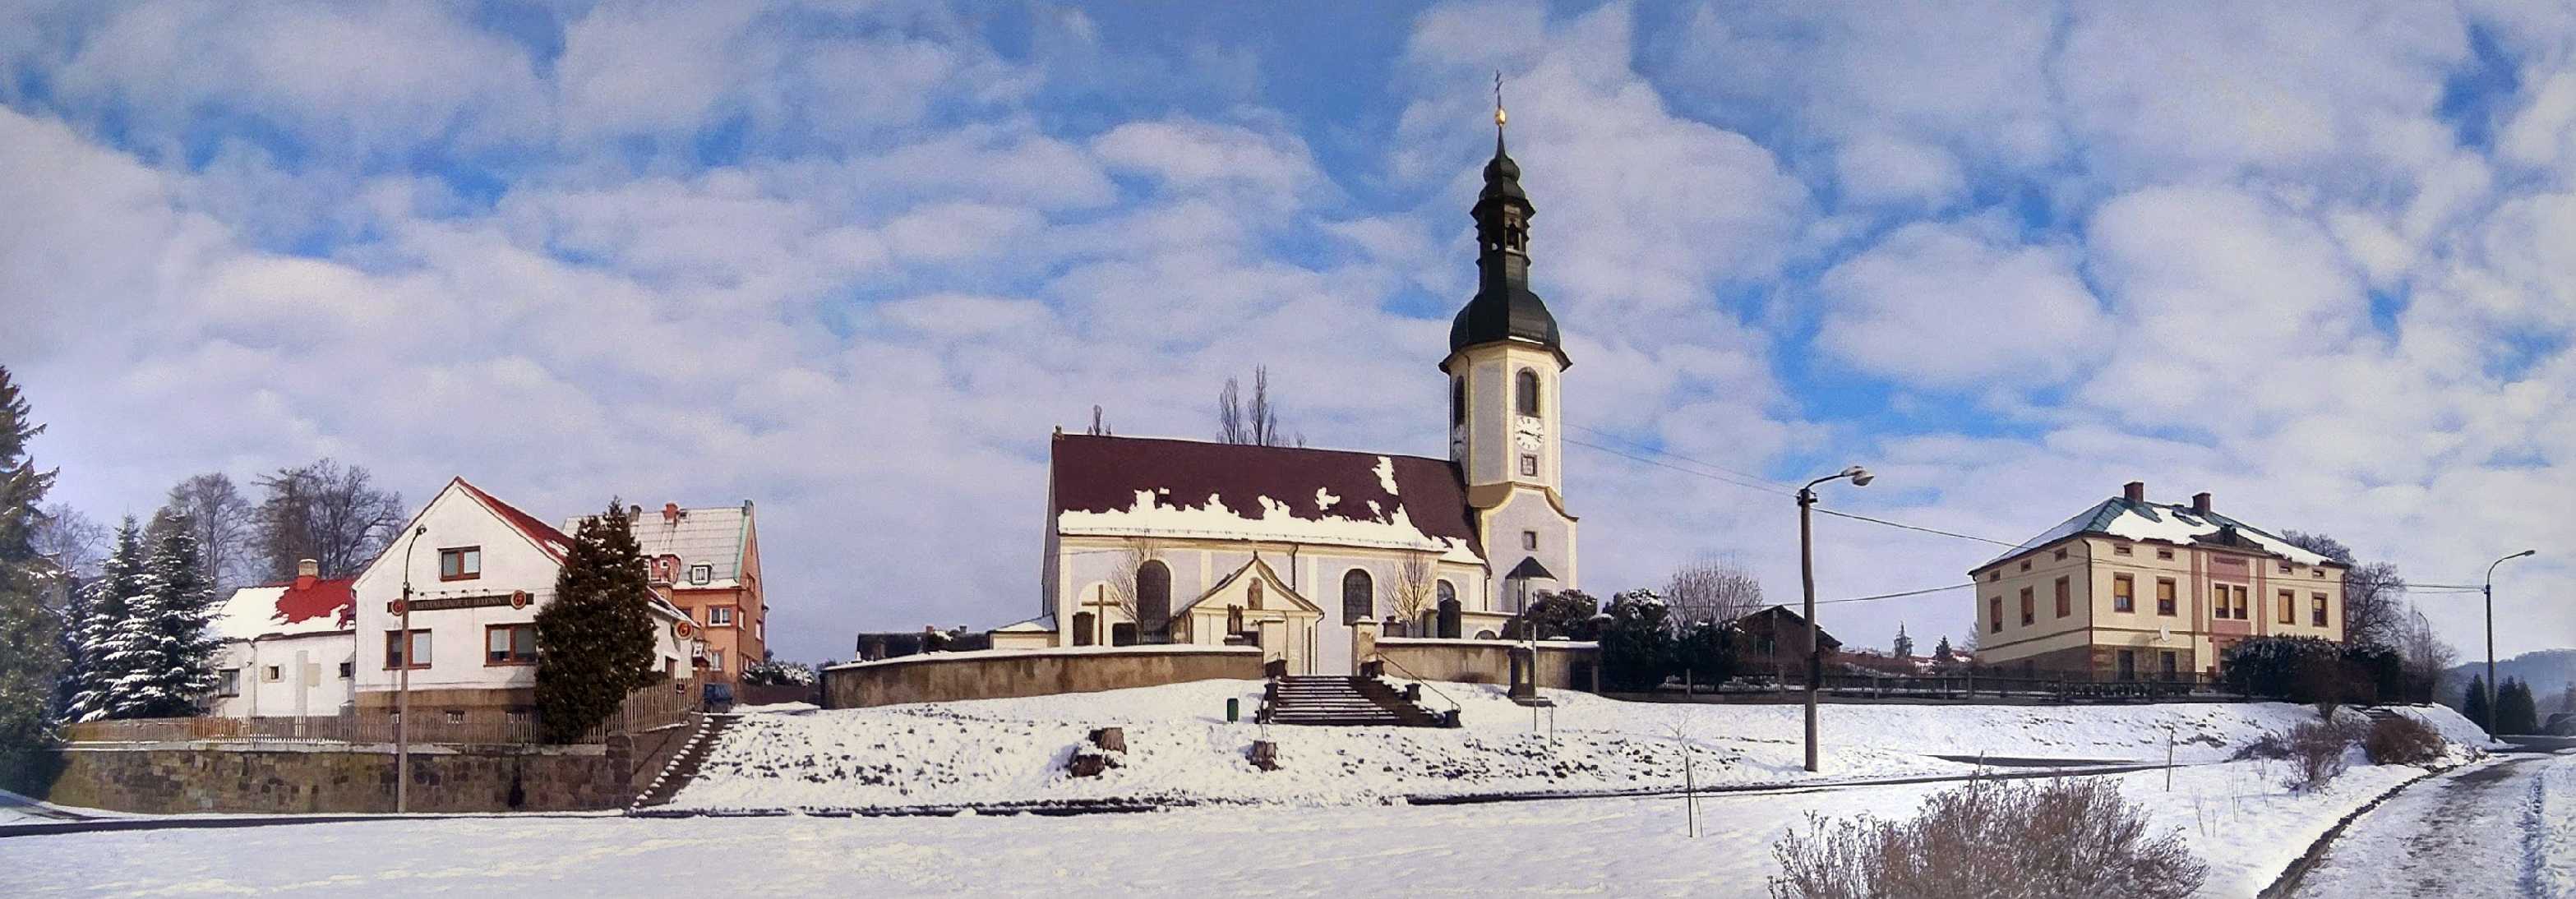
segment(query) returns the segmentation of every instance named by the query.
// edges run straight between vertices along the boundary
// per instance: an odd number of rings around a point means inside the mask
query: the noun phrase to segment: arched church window
[[[1344,623],[1349,624],[1373,617],[1374,602],[1372,577],[1363,569],[1354,568],[1347,572],[1342,582],[1343,598],[1342,602]]]
[[[1466,420],[1466,383],[1464,377],[1455,377],[1452,382],[1451,401],[1451,417],[1453,426],[1463,424]]]
[[[1517,414],[1525,416],[1536,416],[1540,415],[1539,380],[1534,371],[1524,368],[1519,371],[1516,377],[1515,399]]]
[[[1170,595],[1171,575],[1167,566],[1159,560],[1146,560],[1135,572],[1137,615],[1141,629],[1147,632],[1157,632],[1166,627],[1170,616]]]
[[[1437,583],[1436,626],[1433,630],[1433,635],[1444,638],[1456,638],[1460,636],[1462,607],[1453,585],[1445,579]]]

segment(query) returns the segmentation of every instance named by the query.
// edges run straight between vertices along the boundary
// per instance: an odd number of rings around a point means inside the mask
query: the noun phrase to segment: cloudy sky
[[[1313,445],[1441,455],[1446,320],[1473,290],[1467,209],[1490,142],[1491,77],[1505,75],[1513,147],[1536,205],[1534,279],[1568,334],[1569,505],[1584,518],[1584,587],[1598,594],[1659,582],[1682,559],[1729,554],[1756,568],[1776,599],[1797,595],[1795,509],[1778,486],[1861,461],[1882,474],[1828,506],[2014,543],[2141,478],[2162,501],[2211,490],[2220,509],[2267,528],[2326,531],[2421,582],[2474,583],[2494,556],[2539,547],[2499,577],[2503,654],[2576,642],[2576,14],[2533,3],[1448,5],[1278,12],[1259,4],[577,4],[13,3],[0,10],[0,353],[49,427],[34,450],[63,473],[57,496],[101,518],[149,511],[172,481],[199,470],[248,475],[326,455],[368,466],[415,503],[458,474],[549,518],[607,502],[758,503],[781,655],[847,658],[853,630],[1001,624],[1035,612],[1047,434],[1085,426],[1096,403],[1118,434],[1207,437],[1221,379],[1266,363],[1295,429]],[[1820,593],[1842,597],[1957,584],[1997,546],[1841,519],[1820,519]],[[1969,631],[1970,596],[1957,592],[1832,607],[1824,623],[1855,644]],[[2419,597],[2464,651],[2480,634],[2473,595]]]

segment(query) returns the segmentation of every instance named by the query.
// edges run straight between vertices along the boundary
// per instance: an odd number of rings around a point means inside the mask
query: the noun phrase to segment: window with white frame
[[[725,605],[707,606],[707,625],[711,627],[731,627],[734,623],[735,607]]]
[[[712,582],[712,566],[708,564],[699,564],[690,566],[689,573],[689,582],[694,585],[703,585]]]

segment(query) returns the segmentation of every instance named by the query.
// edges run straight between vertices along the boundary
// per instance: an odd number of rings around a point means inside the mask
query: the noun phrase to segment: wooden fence
[[[195,741],[258,741],[390,744],[397,741],[397,717],[389,712],[359,713],[354,711],[332,716],[234,718],[206,717],[110,720],[75,723],[64,727],[64,741],[71,743],[113,743]],[[441,709],[414,707],[407,737],[414,744],[535,745],[543,742],[535,713],[501,708]],[[614,734],[634,734],[680,723],[698,709],[701,688],[697,680],[658,683],[633,691],[608,718],[591,728],[576,743],[601,743]]]

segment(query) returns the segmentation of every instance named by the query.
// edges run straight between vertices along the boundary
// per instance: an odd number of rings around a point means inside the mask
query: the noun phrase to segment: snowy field
[[[1734,786],[1969,774],[1977,765],[1937,755],[2163,763],[2170,738],[2176,760],[2188,764],[2221,761],[2255,737],[2315,719],[2312,708],[2282,704],[2190,704],[2115,706],[1973,706],[1829,705],[1822,710],[1823,773],[1802,771],[1801,709],[1793,705],[1649,704],[1551,690],[1553,721],[1510,703],[1496,685],[1433,684],[1463,706],[1464,729],[1271,727],[1282,770],[1259,772],[1244,757],[1263,727],[1223,721],[1225,700],[1238,699],[1246,719],[1259,702],[1260,681],[1210,681],[1103,693],[756,716],[735,725],[671,808],[703,811],[828,810],[1102,800],[1203,803],[1371,804],[1398,797],[1428,798],[1501,793],[1575,795],[1679,789],[1684,783],[1683,747],[1688,746],[1693,783]],[[1064,762],[1092,728],[1123,727],[1128,750],[1121,766],[1097,778],[1066,778]],[[2428,713],[2437,726],[2471,741],[2483,736],[2454,713]]]
[[[1937,786],[1926,783],[1701,798],[1703,837],[1686,838],[1682,799],[1668,797],[1560,800],[1457,806],[1236,806],[1088,816],[788,817],[660,819],[448,819],[203,830],[120,832],[0,839],[0,895],[414,895],[425,894],[665,895],[698,890],[709,865],[750,875],[741,887],[766,895],[1341,895],[1345,896],[1570,893],[1666,896],[1761,896],[1775,868],[1769,846],[1810,813],[1903,815]],[[2204,896],[2251,896],[2340,816],[2419,770],[2362,766],[2320,793],[2296,795],[2282,788],[2279,763],[2238,762],[2178,769],[2169,792],[2162,771],[2115,775],[2125,792],[2148,805],[2158,831],[2177,829],[2213,870]]]

